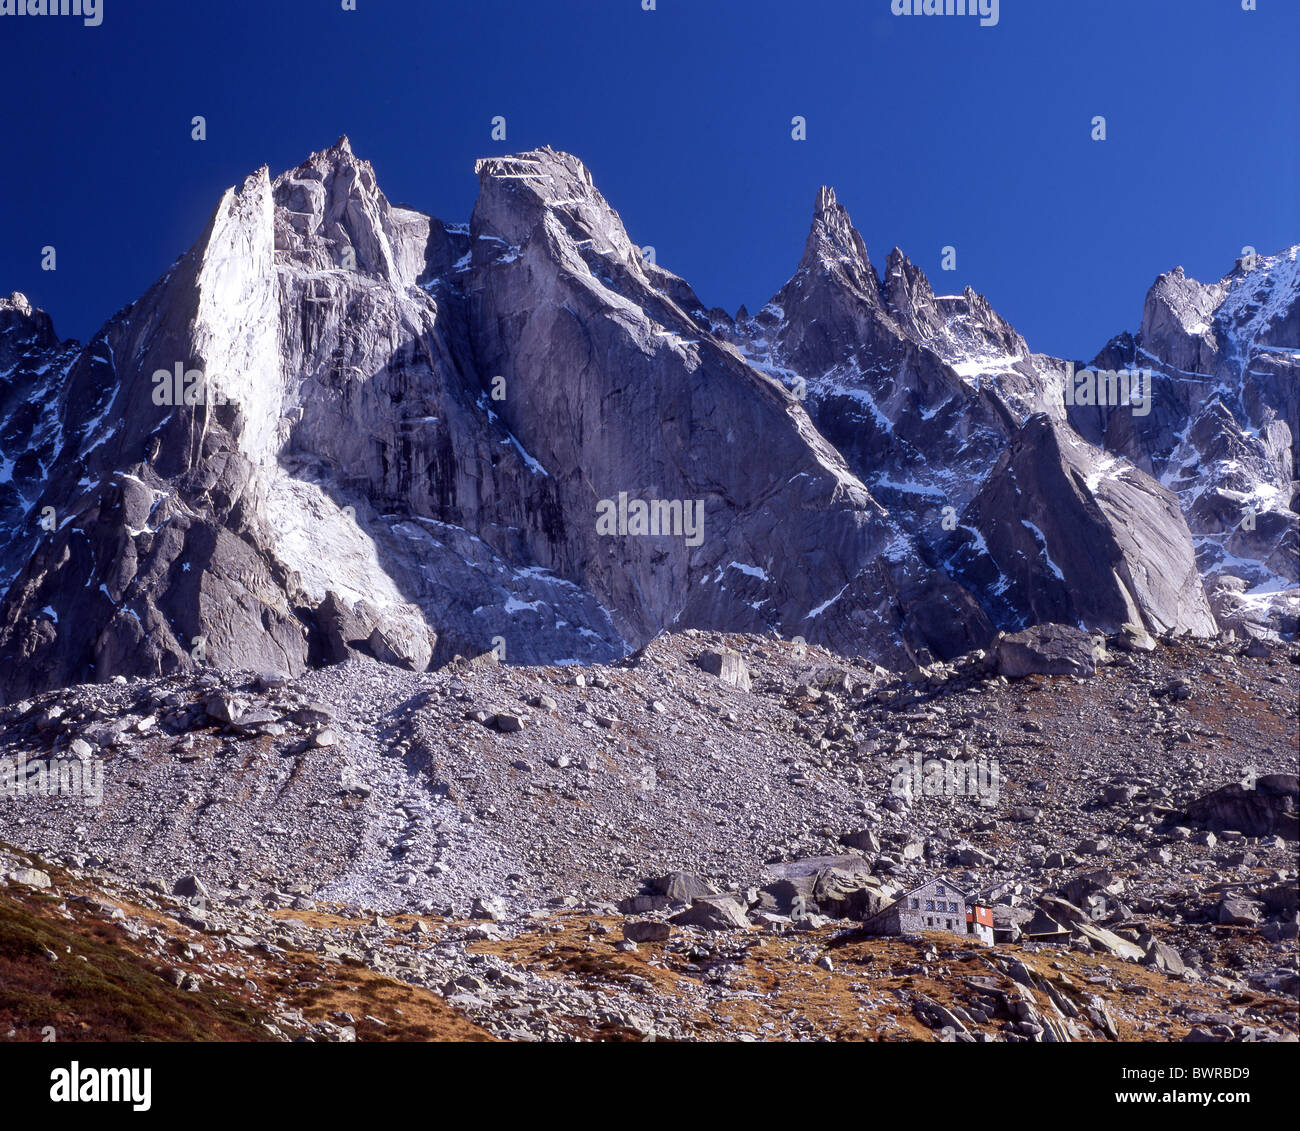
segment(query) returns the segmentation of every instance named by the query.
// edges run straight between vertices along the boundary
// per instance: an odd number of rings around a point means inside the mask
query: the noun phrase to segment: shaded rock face
[[[1103,357],[1159,357],[1216,373],[1213,397],[1180,370],[1158,379],[1150,418],[1065,405],[1066,364],[1039,355],[974,291],[937,297],[923,273],[895,249],[879,274],[834,192],[822,189],[796,275],[754,318],[705,309],[685,281],[644,260],[579,160],[547,148],[478,163],[479,197],[469,224],[448,224],[390,202],[344,138],[276,179],[264,168],[224,194],[196,245],[84,347],[58,341],[49,319],[18,294],[0,303],[0,401],[6,409],[0,482],[0,663],[7,697],[69,682],[214,665],[293,673],[358,651],[410,669],[492,650],[511,663],[611,661],[670,627],[780,633],[903,669],[984,646],[996,631],[1044,620],[1203,634],[1250,617],[1276,629],[1280,602],[1257,591],[1285,587],[1295,529],[1286,493],[1294,467],[1294,252],[1210,288],[1171,275],[1152,295],[1138,339],[1115,339]],[[1248,531],[1233,521],[1236,502],[1266,497]],[[1196,568],[1213,580],[1208,603]]]
[[[316,612],[317,625],[324,639],[327,662],[342,662],[355,653],[367,655],[382,662],[416,671],[428,669],[436,637],[429,630],[418,607],[410,605],[381,610],[363,600],[351,606],[334,591],[330,591]]]
[[[4,530],[6,549],[0,549],[0,588],[7,587],[17,569],[17,558],[7,551],[7,544],[30,522],[35,530],[42,519],[40,511],[32,511],[41,483],[61,447],[63,417],[66,407],[66,374],[79,352],[77,343],[58,340],[50,316],[32,306],[26,296],[18,292],[0,300],[0,453],[0,530]]]
[[[1031,417],[964,513],[950,558],[955,574],[987,599],[1005,622],[1058,622],[1118,632],[1124,623],[1143,624],[1149,631],[1212,635],[1216,626],[1197,571],[1192,541],[1174,495],[1131,465],[1080,441],[1068,428],[1042,414]]]

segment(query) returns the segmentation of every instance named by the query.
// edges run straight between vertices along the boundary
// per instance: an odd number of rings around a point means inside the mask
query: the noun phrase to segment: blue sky
[[[0,17],[0,89],[5,173],[0,179],[0,291],[20,290],[51,312],[62,335],[84,337],[141,292],[196,239],[223,189],[264,163],[277,173],[347,133],[390,197],[448,220],[467,220],[475,197],[474,159],[547,143],[580,155],[638,243],[655,245],[659,264],[687,278],[707,305],[759,308],[795,270],[819,184],[834,185],[879,267],[895,244],[928,272],[939,294],[974,286],[1041,351],[1088,359],[1112,334],[1137,327],[1145,291],[1157,274],[1181,263],[1193,276],[1217,280],[1247,243],[1266,253],[1299,241],[1300,2],[1263,0],[1249,13],[1235,0],[1002,0],[996,28],[967,17],[893,17],[888,0],[661,0],[651,13],[637,0],[357,0],[356,12],[329,0],[103,0],[103,25],[91,28],[72,17]],[[205,114],[209,140],[191,141],[190,119]],[[57,272],[40,270],[42,246],[57,247]],[[1093,116],[1107,116],[1108,141],[1090,140]],[[944,245],[957,247],[957,272],[939,270]],[[507,141],[490,139],[493,116],[507,117]],[[806,117],[808,140],[791,140],[792,116]]]

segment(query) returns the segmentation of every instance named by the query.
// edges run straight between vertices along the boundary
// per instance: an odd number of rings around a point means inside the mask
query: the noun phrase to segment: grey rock
[[[882,850],[881,842],[875,833],[871,830],[863,830],[854,833],[846,834],[840,837],[840,843],[848,847],[869,855],[876,855]]]
[[[717,894],[717,888],[701,877],[693,873],[678,871],[674,871],[648,880],[646,886],[650,892],[661,895],[674,902],[691,902],[697,899]]]
[[[262,733],[277,724],[280,717],[279,713],[265,708],[260,708],[244,712],[230,722],[231,729],[240,734],[250,735]]]
[[[818,873],[813,887],[812,896],[814,908],[826,915],[843,918],[862,919],[882,909],[892,896],[892,887],[870,874],[869,870],[856,867],[852,869],[833,867]]]
[[[1300,817],[1298,813],[1298,798],[1300,794],[1300,780],[1294,774],[1274,774],[1261,777],[1249,788],[1240,783],[1232,783],[1194,801],[1187,808],[1186,819],[1215,832],[1233,830],[1248,836],[1280,836],[1288,840],[1300,840]]]
[[[409,604],[396,604],[382,609],[365,600],[350,604],[335,591],[329,590],[315,612],[316,623],[324,639],[326,658],[332,662],[340,662],[355,653],[366,654],[381,662],[415,671],[426,670],[432,658],[436,636],[419,607]]]
[[[1223,925],[1246,926],[1258,926],[1262,918],[1262,910],[1260,904],[1250,900],[1230,898],[1224,898],[1218,905],[1216,918],[1218,923]]]
[[[954,862],[961,866],[971,868],[982,867],[988,867],[996,864],[996,858],[980,849],[968,845],[958,849],[953,855]]]
[[[190,873],[179,878],[173,885],[172,894],[187,898],[210,898],[210,893],[207,888],[198,877]]]
[[[1295,467],[1300,464],[1300,408],[1294,348],[1300,303],[1294,283],[1295,248],[1239,265],[1218,283],[1204,284],[1186,276],[1180,267],[1159,277],[1148,294],[1139,332],[1114,339],[1093,364],[1108,369],[1137,365],[1154,370],[1148,413],[1140,415],[1099,405],[1071,407],[1068,419],[1083,437],[1129,459],[1177,488],[1191,531],[1199,537],[1198,561],[1218,623],[1252,639],[1262,633],[1295,631],[1296,614],[1282,595],[1300,573],[1300,517],[1288,502]],[[1278,593],[1272,602],[1244,601],[1244,592],[1269,580]],[[1251,522],[1243,521],[1250,498]]]
[[[1185,969],[1185,965],[1177,950],[1166,944],[1153,938],[1147,938],[1142,944],[1145,952],[1144,963],[1155,966],[1162,971],[1173,976],[1181,975]]]
[[[225,693],[215,693],[206,699],[204,705],[205,710],[210,718],[220,723],[232,723],[244,710],[244,705],[237,699]]]
[[[58,463],[53,430],[24,441],[44,468],[40,500],[85,517],[44,539],[15,510],[7,529],[24,531],[0,556],[7,604],[0,617],[5,692],[63,684],[92,665],[98,676],[167,674],[208,665],[298,675],[308,667],[359,655],[419,671],[435,656],[482,655],[504,638],[510,662],[613,659],[651,639],[665,623],[802,635],[899,663],[938,641],[979,645],[989,628],[975,601],[919,556],[881,554],[907,536],[852,474],[797,401],[714,336],[687,285],[643,260],[581,161],[548,149],[478,163],[479,197],[468,231],[388,202],[371,168],[343,139],[276,178],[263,168],[223,194],[202,237],[141,300],[109,321],[84,350],[56,341],[47,318],[20,297],[8,300],[3,318],[43,351],[18,374],[36,398],[42,365],[59,356],[65,461]],[[648,537],[597,530],[596,501],[656,503],[671,529]],[[203,405],[158,403],[156,373],[203,371]],[[743,460],[718,458],[738,435],[765,437]],[[504,400],[484,399],[498,374],[507,382]],[[941,618],[928,610],[941,595],[949,598]],[[683,527],[687,503],[703,526]],[[69,552],[74,527],[88,548]],[[235,288],[235,305],[211,299]],[[643,420],[673,422],[647,432]]]
[[[671,936],[672,926],[665,922],[653,920],[643,920],[625,922],[622,929],[624,938],[634,943],[657,942],[664,942]]]
[[[751,690],[751,680],[743,659],[737,652],[729,651],[707,651],[698,656],[697,663],[702,669],[739,690],[746,691]]]
[[[1126,622],[1120,626],[1115,643],[1121,650],[1136,652],[1150,652],[1155,649],[1156,643],[1153,637],[1140,625],[1130,622]]]
[[[500,897],[476,897],[473,901],[470,913],[472,918],[499,922],[506,921],[509,917],[509,908],[505,900]]]
[[[1219,630],[1202,587],[1193,541],[1176,497],[1145,473],[1087,444],[1065,426],[1044,413],[1031,416],[964,513],[951,554],[956,577],[980,593],[1005,618],[1014,610],[1028,610],[1034,622],[1089,626],[1111,633],[1140,616],[1146,630],[1212,636]],[[1045,674],[1090,674],[1092,661],[1079,646],[1072,650],[1070,670]]]
[[[1095,674],[1094,640],[1087,632],[1061,624],[1042,624],[1002,638],[996,644],[996,662],[999,673],[1008,678],[1022,678],[1029,675],[1069,675],[1087,677]]]
[[[747,929],[750,925],[745,908],[739,899],[734,896],[723,894],[696,899],[688,909],[673,916],[670,922],[682,926],[693,926],[709,931],[721,931]]]
[[[1104,787],[1101,794],[1101,802],[1106,805],[1123,805],[1129,803],[1141,793],[1140,788],[1132,784],[1120,783],[1111,783]]]

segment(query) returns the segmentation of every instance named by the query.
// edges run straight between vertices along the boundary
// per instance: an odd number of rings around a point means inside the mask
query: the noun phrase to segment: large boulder
[[[1072,935],[1084,938],[1094,947],[1120,958],[1141,961],[1145,953],[1142,947],[1097,924],[1087,912],[1064,899],[1045,895],[1040,901],[1040,909],[1050,918],[1068,929]],[[1025,934],[1032,933],[1027,928]]]
[[[1260,904],[1252,900],[1236,898],[1224,898],[1219,902],[1216,912],[1216,920],[1220,925],[1243,926],[1253,927],[1260,924],[1262,917],[1262,908]]]
[[[631,920],[623,924],[623,935],[626,940],[634,943],[665,942],[671,935],[672,928],[669,923],[656,920]]]
[[[843,835],[839,838],[841,843],[846,847],[871,855],[878,855],[882,850],[882,843],[874,830],[865,829]]]
[[[1155,966],[1159,970],[1172,976],[1181,975],[1185,970],[1185,965],[1179,952],[1174,948],[1150,936],[1145,936],[1139,941],[1145,952],[1143,964]]]
[[[870,864],[858,855],[846,854],[837,856],[815,857],[769,865],[763,871],[764,885],[760,888],[759,903],[762,908],[782,914],[799,916],[814,913],[844,918],[861,918],[882,908],[892,896],[893,888],[873,875]]]
[[[340,662],[358,652],[384,663],[414,671],[426,671],[432,659],[436,636],[418,607],[409,604],[380,608],[363,599],[352,604],[331,589],[317,610],[317,623],[323,636],[326,656],[329,662]]]
[[[857,870],[849,871],[839,868],[830,868],[818,874],[813,890],[813,898],[817,911],[828,916],[843,918],[863,919],[882,909],[889,902],[893,888],[875,877]]]
[[[718,894],[718,889],[702,877],[694,873],[682,871],[674,871],[649,879],[644,885],[649,893],[663,896],[672,902],[689,903],[694,900]]]
[[[733,894],[721,894],[695,900],[688,909],[672,917],[670,922],[683,926],[693,926],[710,931],[720,931],[746,929],[751,925],[746,913],[746,907],[739,897]]]
[[[747,667],[739,653],[729,650],[707,650],[697,658],[697,663],[703,670],[736,688],[743,691],[750,691],[751,682]]]
[[[1029,908],[1004,904],[997,904],[992,909],[995,942],[1018,942],[1022,936],[1022,928],[1035,919],[1035,912]]]
[[[1241,783],[1233,783],[1195,800],[1187,807],[1186,820],[1215,832],[1234,830],[1248,836],[1281,836],[1290,840],[1299,840],[1297,799],[1300,794],[1300,781],[1295,774],[1275,774],[1260,777],[1249,787]]]
[[[1092,636],[1085,631],[1062,624],[1043,624],[1003,637],[996,643],[995,660],[998,673],[1012,679],[1033,675],[1064,675],[1089,677],[1095,674],[1097,647]]]

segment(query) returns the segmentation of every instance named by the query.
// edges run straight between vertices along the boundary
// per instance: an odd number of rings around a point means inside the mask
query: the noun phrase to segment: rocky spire
[[[618,215],[594,185],[590,171],[577,157],[546,147],[510,155],[479,160],[475,166],[480,188],[471,223],[472,234],[507,248],[524,246],[544,226],[547,213],[564,215],[563,223],[588,250],[598,254],[610,254],[627,263],[640,258]]]
[[[830,273],[844,278],[865,293],[875,291],[877,281],[863,240],[852,224],[848,211],[838,201],[833,187],[823,186],[818,190],[811,225],[798,270],[807,273]]]
[[[372,164],[355,156],[346,134],[331,147],[312,154],[305,162],[275,179],[273,186],[277,215],[277,247],[283,250],[292,248],[305,265],[317,269],[337,266],[406,286],[412,285],[423,267],[424,242],[408,221],[413,214],[392,207],[380,187]]]
[[[885,268],[882,290],[888,308],[904,322],[911,325],[925,338],[934,330],[940,320],[937,315],[934,292],[924,271],[914,263],[896,246],[890,253]]]

